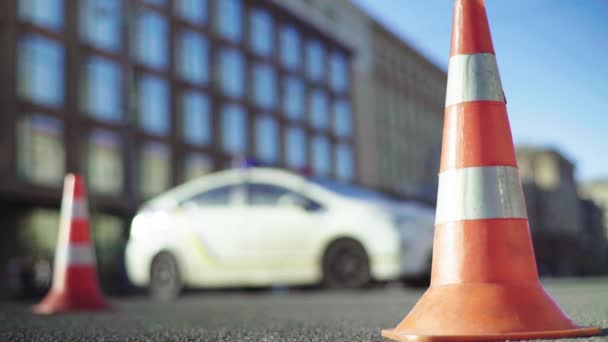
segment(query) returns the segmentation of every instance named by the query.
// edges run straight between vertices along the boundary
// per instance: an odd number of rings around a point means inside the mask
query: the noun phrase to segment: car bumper
[[[401,275],[399,255],[386,255],[384,256],[379,256],[372,258],[371,263],[370,273],[372,278],[377,281],[386,281],[398,279]]]
[[[147,254],[145,249],[141,245],[136,243],[132,240],[129,240],[126,247],[125,258],[125,264],[128,277],[133,284],[137,286],[147,286],[149,282],[149,278],[150,258]]]

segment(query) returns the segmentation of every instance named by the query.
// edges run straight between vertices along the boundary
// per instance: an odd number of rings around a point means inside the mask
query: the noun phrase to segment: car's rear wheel
[[[150,276],[149,291],[152,298],[161,301],[168,301],[176,298],[179,294],[182,288],[182,283],[177,262],[174,256],[167,252],[163,252],[155,256],[150,267]]]
[[[328,288],[360,288],[366,286],[370,280],[370,268],[368,255],[362,246],[356,241],[349,239],[342,239],[334,242],[329,246],[324,255],[322,264],[323,270],[323,285]]]

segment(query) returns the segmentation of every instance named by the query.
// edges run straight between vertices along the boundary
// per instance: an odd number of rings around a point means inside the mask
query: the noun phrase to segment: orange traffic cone
[[[109,308],[98,285],[95,256],[90,235],[89,220],[85,186],[82,177],[78,175],[69,174],[65,177],[58,241],[55,259],[53,281],[51,289],[44,299],[33,309],[35,313],[44,314],[80,310],[103,310]]]
[[[437,206],[431,284],[429,288],[411,311],[395,329],[381,331],[384,337],[400,341],[487,341],[592,336],[600,333],[600,328],[580,328],[567,317],[545,291],[539,282],[526,211],[506,109],[506,104],[500,80],[483,0],[455,0],[455,6],[446,100],[445,121]]]

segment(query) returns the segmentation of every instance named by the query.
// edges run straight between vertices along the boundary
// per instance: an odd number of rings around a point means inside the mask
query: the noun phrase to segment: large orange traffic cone
[[[84,182],[80,175],[68,174],[65,178],[57,249],[55,257],[53,283],[50,291],[42,301],[34,307],[34,312],[42,314],[80,310],[94,311],[107,309],[108,307],[99,286],[97,277],[95,256],[90,234],[88,207]]]
[[[442,155],[437,206],[431,282],[430,287],[411,311],[395,329],[381,331],[383,336],[400,341],[487,341],[588,336],[600,334],[600,328],[580,328],[567,317],[545,291],[539,282],[525,206],[507,114],[505,100],[500,80],[483,0],[455,0],[451,55],[449,65]]]

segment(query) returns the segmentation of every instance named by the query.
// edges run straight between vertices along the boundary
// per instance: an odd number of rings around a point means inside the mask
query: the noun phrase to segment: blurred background
[[[82,172],[89,186],[93,233],[102,285],[107,292],[118,293],[131,289],[124,268],[124,251],[132,218],[142,202],[183,182],[251,160],[291,171],[370,188],[394,197],[434,206],[436,198],[451,20],[451,1],[293,0],[4,0],[0,5],[1,36],[0,123],[0,273],[5,280],[27,269],[18,285],[2,281],[0,286],[13,286],[15,295],[44,292],[56,242],[62,182],[66,172]],[[515,79],[509,76],[526,63],[521,36],[529,37],[528,44],[541,47],[552,37],[533,34],[549,27],[527,27],[539,17],[529,14],[505,23],[499,6],[488,12],[493,30],[518,27],[513,36],[495,40],[514,129],[518,157],[540,274],[548,276],[582,276],[608,273],[605,223],[608,218],[608,167],[601,156],[606,119],[596,115],[606,113],[606,69],[604,60],[593,76],[594,84],[578,78],[572,87],[589,93],[592,99],[581,97],[592,110],[561,112],[550,109],[536,117],[535,108],[560,100],[560,93],[533,82],[551,73],[566,73],[556,83],[571,81],[569,64],[548,71],[540,67]],[[536,13],[548,13],[547,26],[588,20],[590,31],[602,16],[604,37],[593,49],[606,51],[607,3],[589,1],[590,7],[566,1],[537,1]],[[594,60],[579,58],[576,49],[568,51],[570,63],[595,69]],[[575,173],[578,157],[586,158],[582,177]],[[571,95],[560,109],[578,108]],[[580,41],[580,31],[559,42]],[[546,133],[561,122],[565,129]]]

